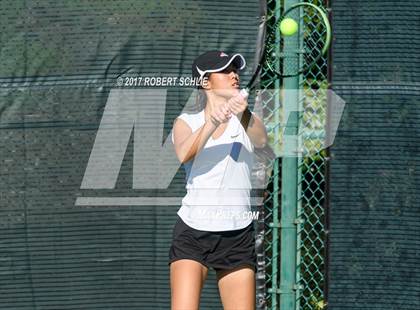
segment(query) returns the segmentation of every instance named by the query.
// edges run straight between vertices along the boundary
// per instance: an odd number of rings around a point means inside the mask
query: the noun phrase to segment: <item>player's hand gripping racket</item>
[[[292,77],[304,73],[313,67],[327,51],[331,42],[331,28],[327,14],[323,9],[311,3],[302,2],[293,5],[283,13],[281,17],[275,21],[273,25],[269,27],[270,31],[267,32],[264,48],[261,54],[260,60],[255,71],[248,84],[240,93],[243,97],[247,97],[250,91],[254,89],[257,85],[257,81],[261,68],[265,66],[268,70],[279,77]],[[280,23],[286,19],[292,19],[298,24],[297,32],[288,36],[283,35],[280,31]],[[293,36],[298,36],[297,39],[299,43],[297,48],[291,49],[288,48],[288,40],[294,39]],[[266,22],[270,23],[270,19]]]

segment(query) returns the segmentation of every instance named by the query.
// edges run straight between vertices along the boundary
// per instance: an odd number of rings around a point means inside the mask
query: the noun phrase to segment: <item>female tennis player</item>
[[[171,310],[194,310],[199,308],[201,290],[210,267],[216,271],[221,299],[225,310],[242,309],[240,310],[255,309],[255,281],[256,261],[253,219],[251,215],[250,193],[251,185],[250,177],[252,168],[254,147],[263,147],[267,142],[267,134],[261,119],[249,110],[247,100],[240,94],[238,71],[243,69],[247,63],[241,54],[230,55],[221,51],[212,51],[200,55],[193,63],[193,77],[199,79],[201,83],[199,91],[204,93],[205,105],[201,112],[191,114],[183,113],[175,120],[172,135],[176,155],[185,168],[187,177],[187,193],[178,212],[178,219],[173,230],[173,239],[169,254],[171,294]]]

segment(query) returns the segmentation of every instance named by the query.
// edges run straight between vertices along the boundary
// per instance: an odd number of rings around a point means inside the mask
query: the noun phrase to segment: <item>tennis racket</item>
[[[278,20],[271,21],[275,16],[268,18],[267,23],[273,26],[268,27],[271,29],[266,35],[265,45],[260,57],[260,60],[253,75],[245,88],[241,90],[240,94],[244,97],[248,96],[251,90],[255,89],[258,84],[257,79],[262,68],[265,67],[279,78],[291,77],[299,75],[311,69],[321,58],[328,51],[331,41],[331,26],[326,12],[321,8],[311,3],[302,2],[293,5],[285,11]],[[298,25],[298,30],[294,35],[287,37],[281,34],[280,29],[280,23],[287,18],[292,18]],[[296,40],[297,43],[295,48],[289,48],[291,40]]]
[[[266,33],[265,44],[256,68],[246,87],[240,90],[240,95],[245,98],[249,97],[249,93],[258,86],[258,79],[261,69],[265,67],[279,78],[291,77],[299,75],[311,69],[322,57],[327,52],[331,42],[331,26],[326,12],[321,8],[311,3],[302,2],[293,5],[282,13],[280,18],[276,20],[271,20],[276,17],[276,13],[267,19],[270,31]],[[298,30],[293,36],[287,37],[281,34],[280,29],[281,22],[287,18],[292,18],[298,25]],[[272,161],[276,156],[271,148],[267,146],[265,149],[259,149],[260,157],[264,158],[265,166]],[[288,45],[293,40],[295,40],[294,48],[290,49]],[[222,184],[227,170],[226,167],[220,184]]]

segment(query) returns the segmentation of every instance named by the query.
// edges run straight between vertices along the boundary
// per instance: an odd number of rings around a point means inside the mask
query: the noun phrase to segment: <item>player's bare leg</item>
[[[196,261],[187,259],[182,259],[171,263],[170,268],[171,301],[171,310],[183,310],[187,309],[192,310],[199,310],[200,296],[203,285],[208,273],[208,268]]]
[[[223,305],[224,310],[255,310],[255,270],[247,266],[242,266],[232,270],[226,271],[218,271],[217,274],[219,290]]]

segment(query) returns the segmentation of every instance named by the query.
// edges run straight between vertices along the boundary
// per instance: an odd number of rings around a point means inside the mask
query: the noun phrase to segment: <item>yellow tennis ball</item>
[[[298,29],[298,25],[296,21],[294,19],[290,18],[286,18],[282,20],[280,24],[280,30],[283,35],[288,36],[294,35],[297,31]]]

